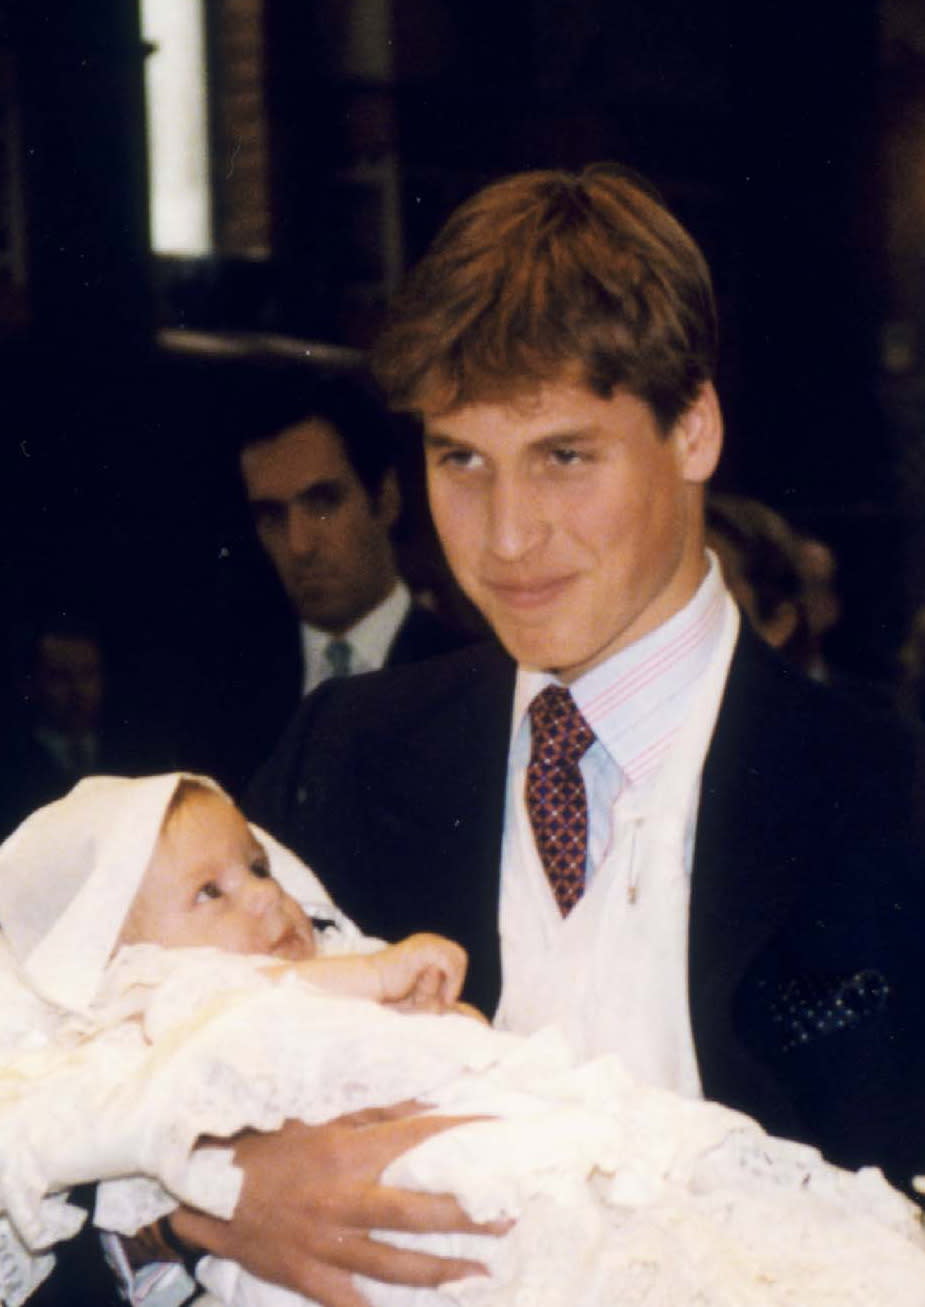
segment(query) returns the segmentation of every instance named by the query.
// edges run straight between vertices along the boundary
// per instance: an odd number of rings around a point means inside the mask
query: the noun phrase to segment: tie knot
[[[349,676],[351,671],[351,659],[352,649],[348,641],[343,639],[331,639],[324,650],[324,655],[333,676]]]
[[[533,699],[529,707],[532,741],[532,757],[546,766],[553,766],[559,762],[576,764],[593,742],[594,734],[582,715],[568,689],[562,685],[549,684]]]

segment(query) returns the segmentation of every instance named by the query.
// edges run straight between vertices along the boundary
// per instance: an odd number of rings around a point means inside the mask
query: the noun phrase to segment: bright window
[[[152,246],[156,253],[181,256],[204,256],[212,252],[213,242],[209,168],[208,129],[203,0],[141,0],[143,37],[153,48],[146,61],[146,88]]]

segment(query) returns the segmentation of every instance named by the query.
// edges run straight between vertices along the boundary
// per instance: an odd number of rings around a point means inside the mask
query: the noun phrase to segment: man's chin
[[[507,652],[520,666],[532,670],[558,673],[562,670],[582,665],[585,660],[584,650],[577,647],[573,639],[558,637],[556,632],[537,624],[534,628],[517,627],[505,629],[495,626],[495,632]]]
[[[303,605],[296,605],[296,611],[301,622],[318,630],[329,633],[341,632],[350,628],[357,619],[344,616],[340,610],[334,610],[329,607]]]

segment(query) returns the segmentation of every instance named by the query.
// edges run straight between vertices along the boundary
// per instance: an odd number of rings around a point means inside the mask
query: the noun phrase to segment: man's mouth
[[[327,569],[323,570],[319,569],[308,572],[301,572],[295,576],[295,584],[299,589],[309,591],[316,590],[330,584],[335,579],[333,573]]]
[[[571,575],[559,577],[526,581],[490,581],[486,583],[487,590],[505,607],[526,612],[540,608],[557,600],[571,583]]]

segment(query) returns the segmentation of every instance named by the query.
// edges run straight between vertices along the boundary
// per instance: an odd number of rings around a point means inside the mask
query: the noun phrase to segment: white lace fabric
[[[293,976],[278,985],[260,973],[256,961],[197,949],[171,953],[141,945],[122,951],[88,1017],[66,1017],[51,1044],[8,1065],[0,1116],[0,1201],[26,1245],[37,1249],[68,1232],[74,1221],[60,1193],[78,1180],[103,1177],[95,1221],[128,1234],[183,1199],[223,1216],[232,1212],[240,1180],[226,1149],[193,1150],[199,1134],[227,1136],[246,1126],[271,1130],[289,1116],[315,1123],[356,1109],[418,1096],[442,1111],[491,1115],[436,1136],[389,1166],[387,1182],[455,1195],[476,1218],[514,1215],[513,1230],[501,1239],[464,1236],[405,1237],[405,1243],[483,1259],[493,1273],[431,1291],[363,1283],[374,1307],[447,1307],[450,1303],[507,1307],[800,1307],[925,1306],[925,1249],[917,1209],[870,1170],[854,1175],[831,1168],[810,1148],[770,1138],[737,1112],[640,1086],[610,1057],[575,1066],[562,1040],[551,1030],[526,1039],[501,1034],[463,1017],[405,1016],[360,1000],[326,996]],[[229,1263],[206,1259],[200,1275],[221,1302],[287,1305],[295,1296],[262,1284]]]
[[[129,1234],[183,1201],[223,1217],[233,1212],[242,1179],[227,1147],[195,1148],[200,1136],[227,1138],[246,1127],[271,1131],[289,1117],[316,1124],[348,1112],[414,1098],[450,1113],[486,1117],[436,1135],[389,1166],[385,1182],[432,1192],[453,1192],[476,1219],[512,1215],[516,1223],[505,1237],[406,1236],[400,1242],[484,1261],[492,1273],[430,1291],[362,1282],[372,1307],[830,1307],[925,1307],[925,1248],[918,1210],[872,1170],[853,1175],[827,1166],[813,1149],[771,1138],[740,1114],[639,1084],[610,1055],[579,1066],[559,1034],[549,1029],[526,1039],[492,1030],[463,1016],[403,1015],[368,1002],[326,995],[292,974],[277,982],[262,971],[265,961],[198,949],[166,951],[148,944],[122,950],[107,963],[122,920],[111,903],[95,918],[92,901],[117,886],[122,913],[131,901],[177,778],[138,783],[139,808],[131,814],[132,782],[77,786],[75,802],[91,804],[90,839],[76,850],[56,819],[31,819],[0,850],[0,1051],[0,1301],[19,1307],[49,1268],[52,1244],[75,1233],[84,1217],[66,1198],[75,1183],[101,1180],[95,1219],[102,1228]],[[309,870],[262,833],[275,875],[304,905],[319,904],[337,925],[320,936],[323,952],[376,948],[338,914]],[[231,1263],[206,1258],[199,1273],[218,1301],[241,1307],[293,1307],[295,1296],[257,1281]],[[71,1002],[68,977],[81,981]]]

